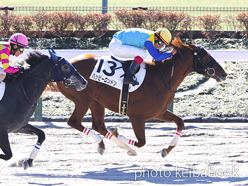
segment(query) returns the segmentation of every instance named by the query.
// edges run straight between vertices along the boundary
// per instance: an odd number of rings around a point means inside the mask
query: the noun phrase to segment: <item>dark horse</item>
[[[1,159],[8,160],[12,157],[12,153],[8,137],[8,133],[17,133],[34,134],[38,136],[38,141],[28,160],[24,160],[24,168],[31,166],[33,160],[37,154],[41,144],[42,144],[45,139],[45,135],[43,131],[29,124],[28,123],[29,119],[33,114],[37,104],[37,102],[49,82],[54,81],[59,81],[67,86],[71,86],[76,91],[81,91],[87,86],[87,82],[75,69],[68,61],[63,58],[56,55],[54,51],[50,51],[51,58],[35,51],[28,54],[26,61],[30,66],[22,72],[24,73],[9,74],[6,76],[5,81],[6,85],[5,94],[0,102],[0,148],[3,152],[0,156]]]
[[[68,121],[68,125],[94,138],[99,143],[99,147],[103,149],[105,148],[101,137],[95,134],[90,130],[82,126],[81,122],[83,117],[89,108],[90,108],[92,115],[92,128],[121,147],[128,150],[128,154],[133,155],[137,154],[126,144],[133,145],[137,147],[141,147],[145,145],[146,141],[145,136],[145,120],[156,119],[164,121],[177,123],[177,131],[168,148],[162,150],[162,157],[166,156],[176,145],[181,132],[184,128],[184,123],[183,119],[177,116],[168,110],[168,106],[172,103],[177,89],[180,84],[188,74],[194,71],[213,78],[218,82],[225,80],[227,75],[221,66],[216,61],[204,48],[196,46],[192,43],[186,44],[181,41],[179,37],[178,37],[173,40],[171,45],[179,51],[175,56],[160,62],[152,62],[146,65],[146,76],[143,83],[136,91],[129,93],[129,102],[127,112],[131,122],[137,141],[131,140],[126,138],[115,131],[113,134],[109,133],[104,124],[104,112],[106,108],[115,112],[118,112],[118,106],[119,102],[120,90],[116,89],[104,84],[88,79],[97,62],[96,56],[91,54],[81,55],[76,57],[70,61],[73,65],[88,81],[88,86],[84,91],[78,92],[72,89],[59,84],[58,88],[64,95],[75,103],[75,109]],[[171,76],[172,72],[174,68],[173,77]]]

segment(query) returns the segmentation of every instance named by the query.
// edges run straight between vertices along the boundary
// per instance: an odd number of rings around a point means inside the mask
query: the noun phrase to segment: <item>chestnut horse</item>
[[[177,116],[168,110],[168,107],[173,101],[177,88],[188,74],[195,71],[209,77],[214,78],[218,82],[225,80],[227,75],[223,69],[216,61],[206,50],[191,43],[187,44],[183,43],[179,37],[173,39],[171,45],[179,51],[175,56],[160,62],[152,62],[146,65],[146,76],[141,86],[136,91],[129,93],[129,102],[127,112],[131,122],[137,141],[126,138],[116,132],[112,134],[106,128],[104,122],[104,116],[105,108],[118,113],[120,90],[90,79],[89,78],[97,62],[96,56],[91,54],[79,55],[70,61],[77,71],[87,79],[88,85],[86,89],[80,92],[77,91],[72,88],[67,88],[61,84],[57,85],[62,94],[75,103],[75,109],[68,121],[68,125],[80,131],[89,136],[93,137],[99,144],[100,153],[102,154],[105,148],[102,137],[96,134],[92,131],[82,126],[81,121],[89,108],[92,114],[92,129],[98,132],[115,143],[119,146],[127,150],[129,155],[136,155],[136,153],[128,144],[138,147],[144,146],[146,142],[145,133],[145,120],[156,119],[169,122],[174,122],[177,126],[177,131],[168,148],[162,150],[162,156],[165,157],[176,145],[179,139],[181,132],[184,128],[184,123],[183,119]]]

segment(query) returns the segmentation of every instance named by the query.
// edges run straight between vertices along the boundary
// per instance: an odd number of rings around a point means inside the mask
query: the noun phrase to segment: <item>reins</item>
[[[38,103],[32,103],[28,97],[26,92],[20,79],[19,77],[18,80],[19,82],[24,95],[29,104],[33,106],[37,104]],[[51,82],[51,80],[47,79],[34,76],[29,73],[28,73],[25,71],[22,73],[34,79],[36,79],[42,81]],[[20,74],[21,73],[19,73],[12,82],[13,83],[17,78]],[[40,63],[40,64],[44,62],[45,60],[44,61]],[[32,69],[31,72],[32,74]]]
[[[42,78],[34,76],[29,73],[27,73],[24,71],[23,73],[27,75],[32,78],[43,81],[52,82],[64,82],[62,83],[66,84],[66,80],[71,77],[66,75],[68,74],[63,73],[59,67],[58,63],[64,58],[62,58],[59,60],[55,62],[53,62],[51,58],[49,58],[50,62],[50,64],[53,63],[52,70],[52,72],[55,68],[58,71],[61,77],[65,77],[63,79],[63,81],[56,81],[55,78],[49,79]],[[44,62],[43,60],[42,64]]]
[[[175,63],[175,56],[173,56],[173,61],[171,75],[170,81],[170,85],[169,86],[162,71],[161,67],[159,65],[159,69],[164,80],[166,85],[171,93],[175,94],[177,92],[172,91],[171,88],[172,81],[174,69]]]
[[[33,106],[37,104],[38,103],[32,103],[28,97],[26,92],[21,82],[20,78],[18,79],[22,90],[25,97],[29,104]]]

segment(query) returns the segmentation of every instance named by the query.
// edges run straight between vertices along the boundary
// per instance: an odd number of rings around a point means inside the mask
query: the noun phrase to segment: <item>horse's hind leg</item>
[[[3,129],[1,129],[0,132],[0,150],[1,148],[4,154],[0,154],[0,159],[7,160],[11,159],[12,155],[12,152],[10,146],[8,135],[7,131]]]
[[[26,125],[16,132],[16,133],[33,134],[37,135],[38,137],[37,143],[36,144],[34,148],[29,157],[30,158],[26,160],[25,159],[23,163],[25,171],[28,167],[29,167],[33,165],[33,161],[36,157],[42,144],[45,139],[45,133],[41,130],[29,124]]]
[[[177,127],[177,130],[171,142],[169,147],[167,149],[163,149],[162,152],[162,157],[164,157],[170,153],[170,152],[177,144],[181,134],[181,132],[184,128],[184,121],[182,119],[171,112],[167,110],[165,113],[153,119],[156,119],[164,121],[172,122],[176,123]]]

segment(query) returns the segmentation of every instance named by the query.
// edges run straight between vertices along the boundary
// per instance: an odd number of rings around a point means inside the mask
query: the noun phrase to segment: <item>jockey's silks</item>
[[[12,67],[9,65],[9,58],[11,51],[11,45],[7,42],[0,42],[0,62],[1,62],[3,66],[3,70],[7,73],[16,73],[18,70],[18,68]]]
[[[148,50],[148,51],[153,58],[157,61],[160,61],[168,58],[172,56],[172,54],[170,53],[166,53],[160,54],[154,45],[155,45],[155,32],[148,30],[140,28],[129,28],[131,29],[126,29],[118,32],[113,35],[113,36],[121,41],[123,45],[133,46],[141,49]]]

